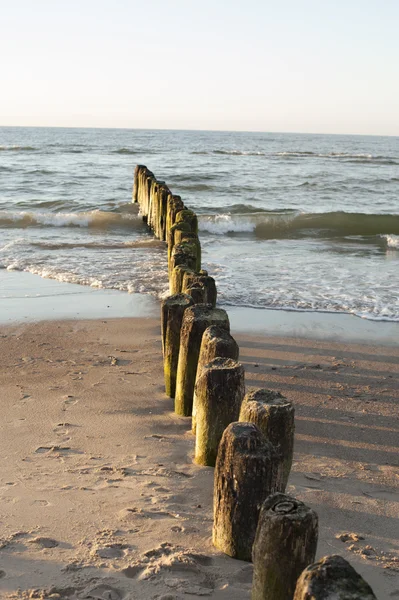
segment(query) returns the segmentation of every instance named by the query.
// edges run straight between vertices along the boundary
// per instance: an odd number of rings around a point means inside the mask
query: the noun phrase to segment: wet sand
[[[252,566],[225,556],[211,546],[213,469],[193,465],[194,438],[190,431],[190,419],[175,416],[172,401],[163,394],[161,347],[158,319],[102,319],[86,321],[51,321],[3,326],[0,333],[2,412],[0,445],[3,457],[0,484],[1,503],[0,588],[1,598],[144,599],[180,599],[194,597],[236,600],[250,598]],[[340,553],[368,580],[380,600],[399,597],[399,471],[398,446],[399,348],[239,333],[233,327],[246,371],[247,385],[278,389],[296,404],[295,458],[287,492],[306,502],[319,513],[320,533],[318,556]]]

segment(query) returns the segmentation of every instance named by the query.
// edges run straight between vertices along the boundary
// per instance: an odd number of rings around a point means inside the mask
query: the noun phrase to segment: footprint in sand
[[[120,544],[111,544],[101,547],[94,548],[91,552],[92,556],[97,556],[104,559],[112,559],[124,557],[126,545]]]
[[[35,544],[41,548],[42,549],[53,548],[59,546],[59,542],[54,539],[46,537],[38,537],[28,541],[31,542],[29,543]]]
[[[6,572],[2,570],[0,570],[0,579],[4,578],[6,576]]]

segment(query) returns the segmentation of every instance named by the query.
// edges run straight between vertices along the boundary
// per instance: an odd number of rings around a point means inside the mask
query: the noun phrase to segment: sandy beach
[[[3,461],[0,484],[1,493],[0,588],[2,598],[94,599],[98,600],[143,599],[174,600],[192,597],[237,600],[250,597],[252,565],[231,559],[212,548],[211,540],[213,469],[193,465],[194,438],[190,431],[190,420],[173,414],[173,402],[164,396],[159,319],[148,318],[27,322],[3,326],[0,334],[2,407],[1,446]],[[368,580],[380,600],[399,597],[398,446],[398,348],[295,338],[238,334],[232,331],[240,345],[240,358],[246,369],[247,385],[278,389],[296,404],[295,460],[287,492],[306,502],[319,513],[320,525],[318,556],[340,553]]]

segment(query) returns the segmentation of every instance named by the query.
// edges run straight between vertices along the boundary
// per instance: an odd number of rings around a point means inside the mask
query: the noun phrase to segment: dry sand
[[[211,546],[213,469],[196,466],[192,463],[194,439],[190,431],[190,420],[174,415],[172,401],[163,394],[159,322],[151,319],[120,319],[116,320],[45,322],[4,327],[0,335],[0,379],[2,403],[0,497],[0,598],[40,598],[114,600],[179,599],[204,596],[214,599],[243,600],[250,598],[252,566],[225,556]],[[241,359],[246,369],[248,386],[261,386],[279,390],[295,403],[297,429],[294,466],[287,491],[317,510],[321,525],[318,555],[340,553],[368,580],[380,600],[399,598],[399,563],[398,372],[399,349],[285,338],[239,336]]]

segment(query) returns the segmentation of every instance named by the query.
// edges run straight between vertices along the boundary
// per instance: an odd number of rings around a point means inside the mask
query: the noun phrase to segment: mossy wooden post
[[[197,273],[201,267],[201,247],[199,239],[197,234],[190,231],[182,231],[180,228],[181,225],[188,225],[184,222],[179,224],[176,224],[174,232],[174,244],[191,243],[195,244],[197,252],[197,259],[196,269]]]
[[[316,513],[299,500],[281,493],[277,493],[268,497],[261,507],[252,554],[254,568],[251,600],[292,600],[298,578],[305,567],[314,562],[316,552],[318,536],[318,518]]]
[[[178,212],[175,219],[175,222],[178,223],[183,221],[189,223],[192,232],[199,234],[198,233],[198,219],[196,214],[194,211],[187,209],[183,209],[183,210]]]
[[[168,267],[170,271],[171,258],[172,254],[175,244],[175,234],[176,230],[183,231],[190,233],[190,225],[184,222],[180,222],[182,223],[172,225],[167,233],[168,255]]]
[[[252,558],[252,548],[255,537],[261,503],[271,494],[275,492],[275,482],[273,478],[273,451],[271,445],[265,439],[258,427],[252,423],[241,423],[233,422],[225,429],[219,446],[216,463],[214,482],[214,509],[213,542],[214,546],[223,552],[234,558],[250,562]]]
[[[193,271],[190,267],[183,265],[177,265],[170,274],[169,279],[169,286],[171,295],[175,294],[182,293],[182,289],[183,279],[186,273],[190,273]],[[188,287],[184,293],[188,293]]]
[[[194,270],[196,266],[197,262],[197,250],[195,244],[184,242],[184,243],[175,245],[173,249],[170,264],[170,289],[172,293],[172,287],[175,289],[173,282],[173,272],[176,266],[184,266],[190,270]]]
[[[195,304],[206,304],[206,291],[204,287],[198,286],[196,287],[192,287],[187,289],[185,293],[189,295],[193,300],[194,305]]]
[[[217,295],[217,291],[216,284],[214,279],[208,275],[206,271],[201,271],[197,273],[195,272],[189,273],[185,276],[183,280],[182,291],[184,291],[188,288],[199,283],[203,284],[206,288],[207,292],[206,297],[206,302],[214,306],[216,305]]]
[[[184,312],[187,308],[193,304],[192,298],[185,294],[178,294],[167,298],[162,302],[161,313],[161,322],[164,362],[164,369],[165,391],[169,397],[174,398],[176,387],[176,379],[178,360],[180,345],[180,333]]]
[[[166,229],[167,207],[167,200],[170,195],[170,191],[166,184],[163,183],[159,189],[159,239],[162,241],[166,241]]]
[[[134,180],[132,198],[132,202],[134,203],[138,203],[139,180],[139,174],[142,170],[147,168],[143,165],[136,165],[134,173]]]
[[[294,418],[295,413],[294,406],[282,395],[278,392],[265,389],[258,388],[248,391],[242,404],[239,421],[251,422],[257,425],[274,447],[276,451],[277,491],[285,492],[292,464],[293,456],[295,423]]]
[[[219,444],[225,429],[231,422],[237,421],[245,389],[244,384],[244,367],[235,360],[228,358],[215,358],[204,367],[195,384],[196,406],[196,429],[195,462],[202,465],[211,466],[215,465]]]
[[[332,555],[322,558],[317,562],[307,567],[300,576],[297,582],[293,600],[377,600],[371,588],[368,584],[343,557],[336,555]]]
[[[204,333],[202,339],[198,363],[197,376],[198,378],[204,367],[216,357],[226,358],[230,358],[234,360],[238,360],[239,354],[239,348],[237,343],[227,330],[214,325],[207,328]],[[194,392],[192,416],[192,432],[196,434],[196,416],[197,406],[196,393]],[[190,294],[189,287],[186,293]]]
[[[191,416],[194,390],[199,355],[202,338],[204,331],[211,325],[218,325],[227,330],[230,328],[228,316],[225,310],[213,308],[209,305],[198,304],[190,307],[185,310],[181,329],[180,346],[177,374],[175,402],[175,410],[177,414],[185,416]]]
[[[168,199],[167,207],[166,228],[167,233],[175,223],[177,213],[184,209],[184,204],[180,196],[175,195],[171,195]]]

